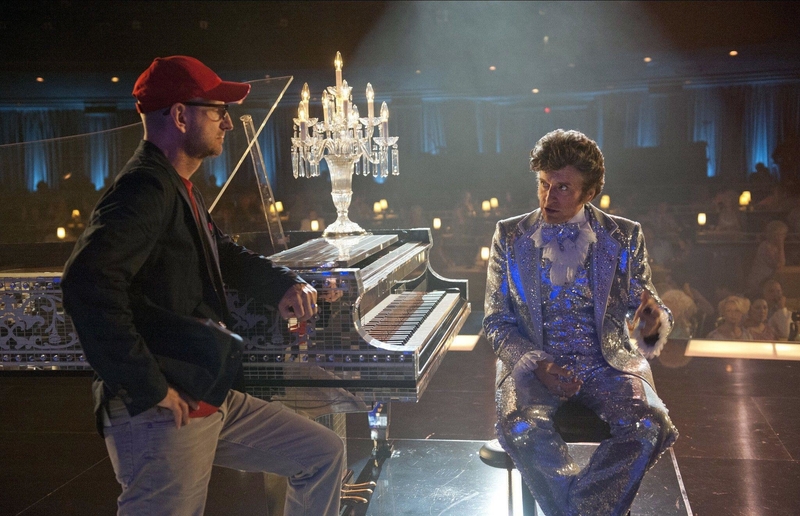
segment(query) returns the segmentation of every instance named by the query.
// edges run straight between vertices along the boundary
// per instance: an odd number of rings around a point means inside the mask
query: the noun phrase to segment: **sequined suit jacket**
[[[603,212],[587,203],[587,218],[598,239],[591,249],[591,272],[595,322],[604,357],[608,364],[621,371],[639,376],[654,387],[653,378],[647,359],[658,354],[672,328],[672,315],[657,295],[652,283],[643,234],[639,223]],[[531,351],[543,352],[543,318],[539,268],[542,260],[542,250],[536,247],[531,237],[542,222],[541,209],[533,212],[498,222],[493,239],[488,269],[485,303],[484,331],[497,355],[497,387],[501,386],[511,372],[514,365],[522,356]],[[657,342],[652,346],[645,343],[638,330],[630,335],[626,319],[631,317],[640,303],[641,295],[645,288],[661,306],[662,321]]]

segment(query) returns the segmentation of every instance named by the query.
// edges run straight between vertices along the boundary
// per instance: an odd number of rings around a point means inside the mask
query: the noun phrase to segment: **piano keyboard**
[[[442,322],[451,312],[459,301],[460,294],[444,291],[432,291],[430,292],[407,292],[389,295],[363,318],[363,329],[366,334],[383,344],[411,349],[415,349],[425,345],[430,338],[441,326]]]

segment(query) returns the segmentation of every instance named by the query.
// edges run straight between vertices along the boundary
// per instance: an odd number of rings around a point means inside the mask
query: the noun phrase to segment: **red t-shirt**
[[[203,401],[199,401],[199,407],[195,410],[190,410],[189,415],[190,418],[201,418],[216,413],[219,407],[211,405]],[[199,211],[197,205],[193,192],[193,184],[188,179],[181,177],[182,180],[187,190],[191,202],[194,215],[196,220],[200,223]]]

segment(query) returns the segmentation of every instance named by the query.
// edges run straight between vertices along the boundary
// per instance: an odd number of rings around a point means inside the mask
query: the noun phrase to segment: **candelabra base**
[[[353,222],[348,219],[338,220],[326,227],[323,233],[323,237],[328,238],[333,238],[368,234],[367,231],[362,228],[356,223]]]

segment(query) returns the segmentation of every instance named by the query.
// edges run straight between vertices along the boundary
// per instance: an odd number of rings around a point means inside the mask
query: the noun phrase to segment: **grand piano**
[[[269,258],[297,272],[318,290],[321,314],[314,320],[299,324],[283,321],[275,310],[227,289],[228,303],[236,323],[232,329],[244,338],[244,369],[248,392],[259,397],[293,402],[302,411],[302,400],[313,400],[315,396],[331,396],[330,413],[351,406],[365,407],[378,401],[418,401],[470,311],[466,280],[443,279],[430,268],[429,253],[432,243],[428,229],[381,230],[366,235],[329,239],[298,231],[290,240],[303,242]],[[49,371],[90,370],[70,319],[61,306],[60,271],[18,269],[0,271],[0,310],[3,316],[0,328],[0,371]],[[322,393],[321,389],[334,389],[335,393]],[[341,400],[336,396],[346,390]]]
[[[432,243],[429,229],[375,231],[371,234],[327,239],[312,233],[294,233],[289,240],[300,244],[269,257],[277,264],[292,268],[317,289],[320,308],[319,318],[307,323],[288,324],[267,308],[229,291],[229,304],[237,324],[232,330],[241,335],[245,341],[244,372],[248,392],[263,399],[277,399],[310,415],[373,409],[377,402],[401,401],[414,402],[420,398],[470,312],[466,281],[442,278],[430,268],[429,253]]]

